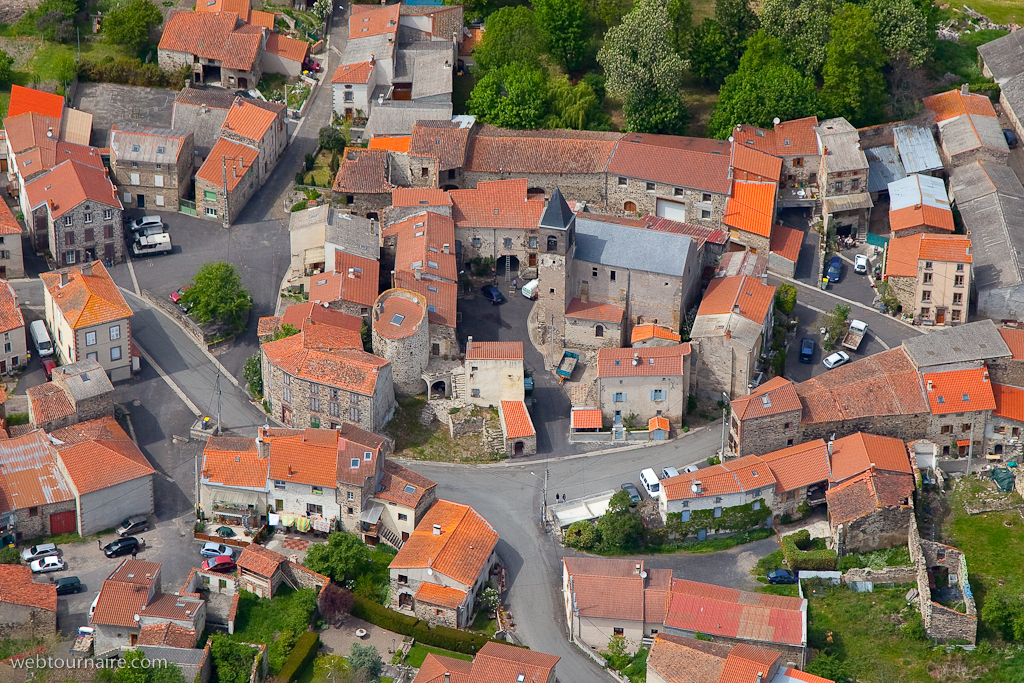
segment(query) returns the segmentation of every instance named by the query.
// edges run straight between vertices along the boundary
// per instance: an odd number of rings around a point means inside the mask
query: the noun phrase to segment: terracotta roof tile
[[[486,342],[474,341],[471,349],[467,349],[465,356],[466,360],[524,360],[523,342]]]
[[[1010,386],[992,383],[992,387],[996,406],[992,415],[1020,422],[1024,422],[1024,389]]]
[[[301,63],[307,56],[309,52],[309,45],[306,41],[293,38],[272,32],[267,37],[265,48],[266,52],[273,54],[292,61]]]
[[[674,579],[665,626],[691,631],[698,631],[713,636],[718,635],[745,640],[800,646],[804,645],[804,618],[807,604],[805,599],[751,593],[678,579]]]
[[[689,342],[673,346],[664,347],[626,348],[606,348],[598,350],[598,377],[655,376],[682,376],[691,348]],[[634,357],[639,357],[639,362],[633,366]]]
[[[922,234],[920,245],[920,258],[930,260],[964,263],[972,263],[971,239],[964,235],[948,235]]]
[[[741,643],[735,646],[727,657],[725,666],[718,683],[754,683],[760,674],[765,681],[772,674],[781,656],[778,652]]]
[[[770,252],[777,254],[790,261],[795,263],[798,259],[804,235],[803,231],[787,227],[780,224],[776,224],[772,227],[770,241]]]
[[[338,434],[334,429],[324,433],[312,428],[305,430],[284,430],[278,435],[263,436],[264,440],[269,442],[270,449],[268,475],[271,480],[288,481],[331,489],[337,489],[339,466]]]
[[[333,192],[344,193],[381,194],[391,193],[394,187],[387,181],[387,150],[373,149],[346,148],[343,160],[336,176],[333,187]]]
[[[603,174],[608,163],[610,155],[616,143],[621,137],[621,133],[610,133],[558,130],[518,131],[485,125],[477,127],[470,140],[464,169],[471,171],[512,173],[561,173],[574,175],[587,174]]]
[[[435,188],[395,188],[392,193],[392,205],[396,207],[435,206],[452,206],[452,201],[449,193]]]
[[[301,331],[308,322],[359,332],[363,323],[362,318],[316,304],[312,302],[289,305],[280,319],[280,325],[291,325]]]
[[[782,159],[777,156],[734,142],[732,148],[732,164],[735,171],[739,171],[776,182],[780,179],[782,164]]]
[[[914,489],[913,475],[884,473],[868,471],[827,490],[826,497],[830,524],[833,526],[858,519],[873,513],[881,508],[907,504],[907,499],[912,496]]]
[[[68,416],[74,413],[75,409],[70,400],[62,388],[51,382],[44,383],[27,389],[26,393],[28,398],[32,420],[35,425],[44,425]]]
[[[0,564],[0,603],[16,604],[56,612],[57,608],[57,602],[56,585],[49,583],[39,583],[33,582],[31,569],[27,566]]]
[[[5,280],[0,280],[0,332],[8,332],[25,326],[24,318],[17,301],[17,296],[12,286]]]
[[[531,418],[523,401],[501,401],[501,408],[500,412],[502,428],[506,439],[515,439],[536,436],[536,432]]]
[[[849,436],[838,439],[833,442],[833,452],[831,465],[833,481],[840,482],[870,469],[873,465],[877,471],[884,471],[911,474],[912,470],[906,446],[900,439],[858,432]]]
[[[560,658],[556,656],[497,642],[492,640],[485,643],[473,661],[472,680],[484,683],[515,683],[522,674],[525,681],[534,681],[538,683],[552,679],[552,673]]]
[[[677,136],[632,133],[624,135],[615,146],[607,165],[607,173],[707,191],[724,195],[729,193],[731,182],[729,172],[731,153],[728,141],[723,141]]]
[[[126,583],[116,580],[108,579],[103,582],[94,613],[89,622],[93,624],[116,626],[131,628],[137,626],[133,616],[141,613],[149,601],[151,586],[146,584]]]
[[[222,189],[225,178],[225,163],[228,193],[232,192],[247,175],[254,172],[254,168],[259,154],[259,150],[248,145],[242,144],[220,137],[214,145],[202,166],[196,173],[196,178],[204,180]]]
[[[192,649],[196,644],[196,632],[171,622],[155,624],[150,624],[141,627],[137,645],[161,645],[183,649]]]
[[[600,408],[573,408],[571,414],[571,429],[601,429],[602,425],[602,414]]]
[[[919,207],[915,206],[898,209],[889,212],[890,227],[895,232],[923,226],[944,230],[952,233],[954,229],[952,211],[924,204]]]
[[[370,396],[375,393],[380,368],[389,362],[358,349],[327,347],[311,347],[313,342],[307,339],[308,332],[301,332],[286,338],[263,344],[262,349],[269,362],[291,375],[314,382]]]
[[[884,276],[909,277],[916,278],[918,274],[918,259],[937,261],[970,263],[972,259],[970,252],[971,240],[963,235],[941,235],[921,233],[914,235],[890,240],[886,250]]]
[[[658,633],[648,654],[647,663],[649,670],[656,672],[666,683],[717,683],[725,665],[726,658],[733,646],[722,643],[714,643]]]
[[[421,521],[390,564],[392,569],[432,567],[434,571],[465,585],[474,585],[493,551],[499,536],[492,526],[470,507],[438,499]],[[435,524],[440,526],[441,534],[437,535],[432,532]]]
[[[813,441],[800,444],[766,454],[761,456],[771,470],[777,481],[776,492],[794,491],[800,488],[821,482],[828,482],[831,478],[831,467],[827,445],[821,438]]]
[[[13,117],[27,112],[31,112],[60,119],[65,105],[64,98],[59,95],[12,84],[7,116]]]
[[[339,65],[332,76],[331,82],[343,84],[364,84],[368,83],[373,72],[374,64],[368,61]]]
[[[337,442],[337,481],[361,487],[366,484],[368,478],[377,476],[380,470],[382,439],[374,434],[356,428],[360,433],[351,433],[347,430],[338,432],[352,438],[339,438]],[[355,461],[359,461],[356,467],[352,466]]]
[[[37,177],[26,185],[25,189],[32,209],[49,203],[51,216],[55,219],[86,201],[95,202],[118,209],[122,208],[113,185],[103,169],[73,160],[67,160],[55,166],[49,173]]]
[[[57,456],[61,461],[71,483],[77,493],[81,495],[154,474],[154,470],[145,456],[111,415],[66,427],[51,433],[51,438],[63,443],[55,445]]]
[[[771,237],[777,187],[776,183],[741,181],[734,181],[732,185],[732,192],[727,202],[725,213],[722,219],[722,223],[731,227],[765,237]]]
[[[653,324],[643,324],[634,326],[631,335],[631,343],[635,344],[639,342],[651,339],[663,339],[671,341],[680,342],[681,336],[662,326]]]
[[[222,131],[228,131],[259,143],[278,118],[277,113],[256,105],[244,98],[238,96],[229,110],[222,127]]]
[[[718,496],[729,493],[747,492],[776,484],[776,479],[766,462],[757,456],[752,455],[743,457],[697,471],[662,480],[662,486],[668,500],[692,499],[708,496]],[[700,482],[700,492],[694,491],[696,482]]]
[[[258,488],[263,489],[267,485],[268,459],[259,459],[255,441],[247,438],[211,436],[206,444],[202,469],[203,478],[219,485]]]
[[[263,35],[258,32],[249,32],[238,26],[239,16],[232,12],[200,12],[180,11],[171,15],[165,24],[158,49],[189,54],[220,61],[223,67],[243,71],[251,71],[258,58]]]
[[[537,200],[530,200],[527,195],[528,179],[515,179],[511,180],[479,182],[476,189],[453,190],[449,192],[453,206],[452,215],[457,228],[489,228],[536,229],[545,208],[544,202]]]
[[[251,9],[251,0],[200,0],[196,5],[196,11],[217,13],[218,12],[229,12],[237,14],[242,21],[250,23],[253,18],[252,13],[265,14],[270,14],[270,13],[255,11]],[[267,28],[273,29],[273,22]]]
[[[375,333],[386,339],[401,339],[409,337],[421,328],[421,324],[426,317],[425,304],[400,296],[390,296],[381,304],[375,304],[373,326]]]
[[[666,417],[657,416],[651,418],[648,422],[648,430],[651,431],[659,430],[670,431],[670,424]]]
[[[573,298],[567,307],[564,314],[566,318],[574,318],[612,323],[621,325],[625,312],[621,307],[611,304],[593,301],[583,302],[578,298]]]
[[[814,129],[819,124],[816,116],[777,123],[771,131],[746,124],[739,125],[732,133],[737,142],[777,156],[815,156],[819,154],[817,138]]]
[[[779,670],[785,675],[792,679],[806,683],[835,683],[834,681],[805,672],[797,669],[787,668]]]
[[[417,473],[390,460],[384,460],[381,477],[375,497],[384,500],[393,502],[415,508],[427,492],[436,488],[436,483]],[[412,493],[407,489],[412,488]]]
[[[334,267],[336,271],[311,278],[310,289],[310,299],[317,302],[345,301],[368,307],[372,306],[378,295],[379,279],[379,261],[336,250]]]
[[[375,137],[370,140],[368,144],[368,149],[375,149],[388,150],[401,153],[408,153],[411,139],[410,136],[391,136],[389,137]]]
[[[7,203],[4,201],[0,203],[0,235],[21,235],[22,231],[21,227]]]
[[[41,430],[36,430],[23,435],[0,440],[0,511],[15,510],[72,500],[73,495],[58,467],[51,450],[49,441]]]
[[[448,657],[428,652],[412,683],[470,683],[470,675],[472,668],[472,662]]]
[[[465,163],[470,130],[459,126],[449,121],[420,121],[413,127],[409,152],[412,156],[436,158],[439,162],[438,171],[445,171],[453,169],[461,169]]]
[[[272,577],[282,564],[288,560],[285,556],[268,549],[258,544],[250,544],[243,549],[237,560],[238,567],[267,578]]]
[[[708,286],[697,312],[698,317],[706,315],[721,315],[736,313],[758,324],[763,324],[773,304],[776,288],[765,284],[753,277],[741,275],[713,279]]]
[[[419,270],[423,279],[456,282],[458,275],[455,254],[455,224],[451,218],[434,212],[425,211],[388,226],[383,232],[384,237],[397,236],[397,243],[395,261],[395,271],[413,273]]]
[[[1024,329],[1000,328],[999,333],[1009,348],[1011,352],[1013,360],[1018,361],[1024,360]]]
[[[756,418],[801,409],[801,404],[794,385],[791,380],[780,377],[775,377],[767,382],[762,384],[748,395],[739,397],[731,401],[731,409],[738,419]]]
[[[996,408],[987,368],[973,368],[961,370],[924,374],[923,378],[932,414],[937,415],[964,412],[990,410]]]
[[[456,328],[458,284],[438,280],[416,279],[414,274],[404,271],[398,271],[396,275],[396,285],[400,288],[406,289],[419,293],[426,298],[428,309],[428,319],[431,324],[436,324],[452,328]]]
[[[399,5],[375,7],[366,5],[353,5],[349,22],[349,40],[368,37],[390,33],[397,33],[400,9]]]
[[[100,261],[91,263],[91,275],[83,276],[81,267],[73,267],[40,275],[55,303],[71,327],[77,329],[129,318],[133,315],[126,301]],[[70,280],[64,287],[60,286],[61,276],[64,272],[68,273]]]
[[[922,99],[924,106],[935,114],[934,122],[938,123],[958,116],[968,114],[997,118],[993,105],[987,96],[971,93],[963,94],[958,88],[942,93],[926,97]]]
[[[465,603],[468,596],[466,592],[453,588],[431,583],[424,581],[420,586],[414,597],[416,601],[423,602],[427,604],[445,607],[452,609],[457,609]]]
[[[52,167],[55,163],[59,132],[60,119],[32,112],[26,112],[17,116],[9,115],[3,122],[9,149],[20,156],[18,162],[21,172],[26,178]],[[37,147],[41,150],[39,155],[31,156],[27,151]],[[32,159],[32,163],[28,163],[26,159]]]

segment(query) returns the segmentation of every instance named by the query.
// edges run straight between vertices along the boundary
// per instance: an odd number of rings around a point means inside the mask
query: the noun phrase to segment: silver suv
[[[21,556],[23,561],[27,563],[49,556],[57,556],[59,552],[56,545],[52,543],[44,543],[23,550]]]
[[[130,222],[130,229],[134,232],[138,232],[143,229],[155,227],[159,228],[159,232],[164,232],[164,226],[161,217],[157,215],[150,215],[148,216],[144,216],[135,220]]]
[[[119,536],[124,537],[139,532],[149,530],[148,518],[143,515],[129,517],[124,520],[116,530]]]

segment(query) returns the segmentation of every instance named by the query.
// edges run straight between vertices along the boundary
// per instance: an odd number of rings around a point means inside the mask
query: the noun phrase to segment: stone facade
[[[728,449],[737,456],[754,455],[761,455],[791,446],[805,439],[801,439],[801,408],[766,416],[740,420],[733,414],[730,418]]]
[[[905,312],[916,312],[918,306],[917,297],[917,279],[912,277],[892,276],[886,277],[886,293],[895,296]]]
[[[619,322],[594,320],[567,316],[564,321],[564,346],[569,349],[583,349],[594,350],[604,348],[621,348],[625,343],[625,327]]]
[[[421,620],[436,625],[445,626],[451,628],[460,628],[461,623],[465,618],[460,620],[460,616],[466,611],[462,608],[452,608],[447,606],[431,603],[421,600],[416,600],[414,608],[414,614]]]
[[[746,246],[755,254],[762,255],[770,258],[770,238],[750,232],[722,225],[729,230],[731,240]]]
[[[123,205],[132,208],[177,211],[179,199],[186,198],[192,190],[192,177],[195,170],[194,137],[190,132],[180,137],[178,158],[165,161],[131,161],[119,159],[116,147],[111,148],[110,161],[111,175]]]
[[[131,319],[126,318],[101,323],[87,327],[72,329],[50,293],[49,289],[44,289],[44,298],[47,325],[55,348],[55,354],[61,365],[65,365],[90,358],[96,360],[103,368],[112,382],[129,379],[131,375]]]
[[[858,519],[841,523],[833,529],[834,546],[839,554],[864,553],[900,545],[906,542],[907,528],[914,514],[913,506],[891,506],[878,509],[873,513]]]
[[[448,626],[450,616],[446,613],[436,614],[437,607],[427,604],[426,609],[436,612],[432,615],[423,611],[414,596],[423,583],[436,583],[467,593],[466,601],[457,609],[445,608],[454,612],[453,628],[465,628],[468,624],[477,595],[485,586],[491,570],[498,562],[497,554],[492,551],[473,585],[465,585],[449,577],[440,575],[437,571],[428,572],[427,568],[390,569],[391,598],[390,607],[400,611],[411,611],[420,618],[428,620],[440,619],[432,623],[443,623]]]
[[[590,204],[607,205],[605,189],[605,173],[563,175],[556,173],[517,173],[474,171],[464,171],[459,178],[444,180],[444,185],[457,185],[462,188],[475,188],[479,182],[523,178],[528,179],[530,191],[542,190],[549,197],[557,187],[565,196]]]
[[[515,258],[518,265],[518,277],[522,280],[528,280],[536,275],[539,249],[539,233],[538,229],[488,228],[470,227],[459,225],[455,231],[456,238],[463,246],[463,261],[467,262],[477,258],[493,258],[498,265],[497,272],[502,275],[506,266],[499,260]]]
[[[86,200],[55,219],[51,219],[49,205],[45,204],[34,209],[32,214],[35,230],[33,235],[35,248],[39,251],[49,250],[60,267],[101,259],[106,262],[120,262],[123,258],[124,243],[122,213],[120,207],[112,207],[92,201]]]
[[[16,533],[16,539],[19,541],[51,535],[50,516],[58,513],[70,511],[77,511],[76,501],[72,498],[70,500],[23,508],[15,510],[16,519],[15,523]]]
[[[959,446],[958,441],[973,440],[974,453],[981,454],[983,447],[985,429],[991,417],[991,410],[943,415],[932,415],[924,434],[899,438],[925,438],[935,443],[941,447],[941,455],[946,456],[954,454],[966,455],[968,451],[967,446]]]
[[[20,234],[0,235],[0,279],[17,279],[25,276],[22,239]],[[0,212],[5,210],[0,206]]]
[[[391,194],[375,193],[333,192],[332,196],[335,201],[343,203],[350,212],[355,215],[379,220],[384,211],[391,203]]]
[[[262,76],[262,61],[259,54],[255,60],[250,71],[245,71],[227,68],[218,60],[197,57],[193,54],[163,49],[159,49],[157,56],[160,67],[165,71],[176,72],[185,66],[192,70],[192,82],[197,85],[218,85],[225,88],[243,90],[255,87]],[[214,74],[207,78],[206,73],[213,74],[213,67],[218,70],[219,78]]]
[[[540,324],[550,327],[548,333],[561,342],[565,334],[565,319],[564,314],[572,296],[571,284],[567,280],[567,275],[570,269],[575,248],[575,234],[574,225],[565,230],[541,228],[538,235],[541,252],[538,257],[538,276],[540,280],[537,304],[540,308]]]
[[[957,640],[975,644],[977,633],[977,607],[970,589],[965,555],[956,548],[920,538],[915,520],[909,526],[908,545],[911,557],[916,566],[918,592],[918,605],[928,637],[944,641]],[[956,583],[964,597],[965,613],[958,612],[932,601],[930,587],[935,570],[944,567],[948,576],[956,575]]]
[[[759,338],[754,348],[748,347],[737,338],[722,336],[713,336],[699,339],[694,338],[699,351],[696,355],[696,376],[697,394],[703,398],[720,401],[723,391],[733,398],[749,393],[748,387],[755,373],[757,360],[761,351],[762,340]]]
[[[254,147],[260,151],[256,164],[257,181],[260,186],[265,182],[285,151],[288,143],[288,135],[284,107],[282,103],[273,121],[267,128],[259,139],[250,138],[235,132],[227,127],[227,121],[221,131],[221,137],[230,141]],[[243,106],[255,107],[259,105],[248,104],[244,101],[236,100],[232,107]],[[265,105],[259,108],[269,111],[272,105]]]
[[[0,640],[42,638],[53,635],[57,628],[57,617],[56,612],[41,608],[0,601]]]
[[[425,372],[429,361],[431,347],[426,298],[413,291],[401,289],[389,289],[378,296],[371,313],[371,324],[372,344],[374,354],[390,361],[393,372],[394,390],[400,395],[414,395],[422,392]],[[393,297],[413,304],[401,306],[401,314],[406,316],[399,327],[392,324],[393,313],[388,311],[386,302]],[[409,316],[410,311],[418,311],[418,318],[412,321]]]
[[[684,222],[716,228],[720,227],[728,198],[726,195],[693,188],[680,187],[628,177],[607,174],[604,179],[605,183],[605,205],[628,214],[643,214],[658,215],[658,200],[672,202],[686,212]]]
[[[944,166],[951,169],[966,165],[976,161],[1006,165],[1009,157],[1008,151],[1004,151],[981,145],[975,148],[955,154],[951,154],[946,146],[946,142],[940,132],[940,153]]]
[[[989,371],[992,383],[1007,385],[1017,387],[1024,387],[1024,361],[1016,360],[1008,357],[986,360],[986,366]]]
[[[224,184],[220,182],[215,183],[197,176],[195,180],[195,196],[197,215],[204,218],[233,222],[244,207],[248,200],[260,186],[255,166],[250,166],[235,187],[228,190],[227,201],[225,201]]]

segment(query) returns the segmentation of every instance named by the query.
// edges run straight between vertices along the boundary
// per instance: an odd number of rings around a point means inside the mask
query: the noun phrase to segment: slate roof
[[[470,587],[475,584],[497,543],[498,535],[491,525],[471,507],[438,499],[419,522],[413,532],[389,565],[391,569],[431,567],[434,571]],[[441,534],[434,534],[433,525],[440,525]]]
[[[730,404],[732,412],[741,420],[751,418],[756,418],[801,409],[801,404],[794,385],[792,381],[781,377],[774,377],[756,388],[750,394],[733,399]]]
[[[691,346],[688,342],[673,346],[633,348],[603,348],[598,350],[597,366],[598,378],[638,376],[684,376],[686,362],[691,351]],[[634,358],[638,359],[637,364],[633,364]]]
[[[635,178],[706,191],[723,195],[728,194],[731,186],[730,169],[732,153],[728,142],[689,137],[635,133],[623,135],[615,146],[606,168],[608,174]]]
[[[952,156],[976,149],[985,148],[1008,154],[1009,150],[999,122],[994,116],[972,114],[959,116],[938,123],[940,137],[948,154]],[[986,103],[989,98],[985,97]]]
[[[202,88],[186,87],[176,96],[172,112],[172,129],[192,131],[194,137],[195,153],[204,158],[209,155],[211,149],[218,139],[228,110],[235,98],[234,93],[220,88]]]
[[[933,416],[995,409],[995,402],[987,368],[969,368],[944,372],[928,373],[922,375]]]
[[[192,135],[192,131],[157,128],[153,128],[131,123],[112,125],[110,136],[110,152],[119,161],[151,162],[172,164],[176,163],[186,140]]]
[[[566,230],[575,223],[575,215],[569,207],[559,188],[556,186],[538,224],[541,227],[562,230]]]
[[[133,314],[126,301],[106,270],[101,261],[91,262],[91,274],[86,276],[82,272],[82,267],[76,266],[40,275],[54,302],[72,329],[78,329],[130,318]],[[61,272],[69,274],[69,283],[61,288]],[[128,339],[127,331],[124,331],[124,339]]]
[[[559,130],[518,130],[504,129],[488,125],[475,126],[470,140],[465,163],[466,171],[517,173],[559,173],[571,175],[603,173],[613,149],[621,137],[620,133]]]
[[[33,581],[33,574],[28,566],[3,564],[0,568],[0,603],[5,603],[32,607],[53,612],[57,611],[57,601],[56,586],[51,583],[38,583]]]
[[[82,495],[155,474],[154,470],[145,456],[112,415],[78,423],[55,431],[49,435],[73,490]]]
[[[380,136],[411,135],[416,123],[423,120],[451,119],[453,111],[453,106],[451,102],[435,101],[428,99],[417,101],[401,101],[391,100],[372,108],[364,132],[364,138]]]
[[[800,646],[806,646],[806,599],[750,593],[674,578],[665,626],[690,631],[697,631],[712,636],[724,636],[743,640]]]
[[[465,162],[470,133],[470,129],[461,127],[450,121],[425,121],[418,121],[412,130],[411,139],[409,150],[410,155],[436,158],[439,162],[438,171],[444,171],[462,168]]]
[[[452,206],[452,217],[457,228],[495,228],[536,230],[545,211],[545,204],[542,200],[530,199],[527,194],[528,179],[523,178],[498,181],[487,181],[478,183],[476,189],[461,189],[448,192]]]
[[[231,12],[220,12],[216,13],[180,11],[171,15],[165,24],[159,44],[159,49],[189,54],[219,61],[225,68],[243,71],[251,71],[258,57],[262,39],[262,33],[245,30],[245,26],[238,26],[239,16]]]
[[[411,97],[415,100],[442,95],[450,96],[453,89],[453,81],[452,77],[455,64],[451,57],[451,52],[446,50],[417,50],[410,53],[414,55],[413,68],[413,77]]]
[[[922,369],[935,366],[1010,357],[1012,353],[993,322],[988,318],[968,323],[935,331],[929,334],[905,339],[902,346],[908,358]]]
[[[859,145],[859,133],[845,118],[834,118],[821,121],[815,129],[818,139],[818,147],[823,150],[822,159],[829,173],[864,170],[869,168],[867,157]]]
[[[899,439],[858,432],[851,435],[837,439],[832,444],[832,454],[831,461],[832,481],[840,482],[874,468],[879,471],[909,474],[913,473],[906,445]]]
[[[59,381],[72,400],[77,403],[104,394],[113,392],[113,386],[98,361],[87,358],[76,362],[54,368],[52,374],[55,383]]]
[[[635,228],[593,220],[582,214],[576,217],[576,243],[575,260],[633,270],[684,277],[687,273],[690,249],[696,249],[695,240],[689,236]]]
[[[914,492],[914,477],[908,474],[896,474],[868,471],[827,490],[825,495],[828,507],[829,521],[832,526],[862,518],[883,508],[904,505]]]
[[[387,181],[388,154],[386,150],[347,148],[344,153],[344,157],[335,179],[333,188],[333,192],[346,193],[382,194],[391,192],[393,186]]]

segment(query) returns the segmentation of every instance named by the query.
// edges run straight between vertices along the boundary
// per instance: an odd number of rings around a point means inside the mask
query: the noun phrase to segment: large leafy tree
[[[787,62],[785,46],[779,40],[766,35],[762,31],[747,42],[747,49],[736,72],[727,77],[719,95],[719,103],[709,123],[708,131],[713,137],[726,138],[736,125],[743,123],[764,127],[770,126],[775,116],[784,120],[821,114],[814,79],[799,72]]]
[[[715,7],[715,18],[729,42],[736,50],[759,29],[760,23],[758,17],[750,7],[749,0],[717,0]]]
[[[367,646],[362,646],[354,642],[351,646],[348,662],[350,668],[356,671],[361,672],[366,676],[366,680],[375,683],[377,683],[380,679],[383,668],[383,660],[376,647],[371,645]]]
[[[693,13],[692,3],[688,0],[668,0],[666,6],[672,25],[672,32],[674,47],[677,53],[682,55],[687,46],[689,34],[692,29]]]
[[[912,0],[866,0],[865,5],[870,8],[872,17],[877,26],[879,42],[890,60],[900,55],[907,55],[910,66],[921,66],[931,53],[932,41],[926,16],[919,6]]]
[[[543,50],[543,40],[534,12],[525,6],[503,7],[486,19],[486,29],[482,41],[474,50],[474,59],[478,76],[513,63],[521,63],[535,66],[539,65],[539,57]]]
[[[162,23],[162,15],[158,7],[150,0],[123,0],[112,8],[104,18],[103,23],[104,33],[115,43],[137,50],[141,49],[149,40],[150,29]]]
[[[633,4],[632,0],[593,0],[589,9],[590,12],[597,21],[600,26],[595,27],[595,33],[602,33],[609,28],[616,25],[621,21],[622,17],[630,11]],[[688,0],[669,0],[679,2]]]
[[[533,129],[541,127],[548,109],[547,85],[545,74],[540,68],[518,63],[514,63],[489,72],[474,87],[468,103],[470,111],[485,122],[504,127],[520,129]]]
[[[550,113],[545,122],[546,128],[566,128],[580,130],[606,130],[610,128],[610,118],[601,110],[601,101],[591,84],[583,79],[574,86],[565,74],[550,80],[548,87]]]
[[[843,0],[763,0],[759,14],[762,28],[770,35],[780,39],[787,46],[793,66],[804,72],[819,73],[825,61],[827,44],[830,36],[831,17],[841,5]]]
[[[609,550],[631,550],[638,547],[643,538],[644,532],[644,526],[638,515],[634,515],[630,509],[630,501],[628,493],[624,491],[618,491],[611,499],[605,514],[598,521],[598,528],[602,544]]]
[[[203,264],[180,301],[201,324],[213,321],[223,323],[237,333],[244,329],[248,313],[251,307],[251,300],[241,281],[240,275],[233,265],[222,261]]]
[[[691,73],[698,78],[708,83],[721,84],[732,71],[734,64],[734,52],[717,21],[711,18],[707,18],[690,33],[688,45],[684,54]]]
[[[304,560],[305,566],[312,570],[325,575],[340,583],[356,579],[367,572],[370,561],[370,552],[367,546],[355,535],[345,532],[334,532],[329,535],[327,544],[311,544]]]
[[[0,83],[10,83],[13,77],[13,70],[14,58],[5,51],[0,49]]]
[[[664,3],[657,0],[639,0],[632,11],[624,17],[621,23],[607,32],[598,59],[606,74],[608,92],[623,102],[626,127],[630,130],[642,132],[682,134],[685,130],[688,120],[686,107],[679,94],[683,72],[682,60],[673,48],[672,24]]]
[[[585,0],[533,0],[538,25],[542,33],[548,54],[568,72],[576,72],[583,66],[590,56],[591,33],[589,29]]]
[[[881,121],[886,95],[886,84],[880,70],[887,61],[877,34],[877,26],[872,18],[869,8],[846,3],[832,19],[832,36],[827,47],[827,57],[823,70],[823,87],[821,95],[825,108],[830,116],[844,116],[856,127],[872,125]]]

